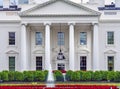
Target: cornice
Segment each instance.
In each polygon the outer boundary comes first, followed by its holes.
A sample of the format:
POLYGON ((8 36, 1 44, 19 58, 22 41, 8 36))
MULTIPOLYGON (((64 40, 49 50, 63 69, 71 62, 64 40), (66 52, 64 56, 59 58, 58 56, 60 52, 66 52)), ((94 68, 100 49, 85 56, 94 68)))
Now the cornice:
POLYGON ((35 15, 31 15, 23 14, 25 15, 21 15, 21 17, 69 17, 67 16, 73 17, 86 16, 92 16, 90 17, 94 16, 92 17, 97 16, 99 15, 95 15, 91 14, 92 15, 87 14, 81 15, 83 14, 41 14, 35 15))

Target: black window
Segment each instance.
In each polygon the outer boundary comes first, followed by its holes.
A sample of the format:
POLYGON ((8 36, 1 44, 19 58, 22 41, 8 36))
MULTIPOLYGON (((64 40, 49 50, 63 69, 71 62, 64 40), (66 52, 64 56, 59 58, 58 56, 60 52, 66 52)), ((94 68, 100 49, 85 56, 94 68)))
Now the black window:
POLYGON ((15 57, 13 56, 14 57, 9 57, 9 71, 15 71, 15 57))
POLYGON ((36 57, 36 70, 42 70, 42 57, 40 56, 41 57, 36 57))
POLYGON ((63 63, 58 63, 58 70, 65 70, 65 64, 63 63))
POLYGON ((108 56, 108 69, 109 71, 113 71, 114 69, 114 56, 108 56))
POLYGON ((9 32, 9 45, 15 45, 15 32, 9 32))
POLYGON ((87 67, 86 66, 86 56, 81 56, 80 59, 80 70, 86 71, 87 67))

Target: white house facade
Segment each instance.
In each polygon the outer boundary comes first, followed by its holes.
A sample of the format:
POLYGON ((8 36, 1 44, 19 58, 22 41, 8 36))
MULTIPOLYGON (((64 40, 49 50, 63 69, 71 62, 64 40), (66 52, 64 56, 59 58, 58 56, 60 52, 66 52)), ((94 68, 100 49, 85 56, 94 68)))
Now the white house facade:
POLYGON ((32 0, 27 1, 27 0, 20 1, 18 6, 11 4, 9 0, 4 0, 3 6, 0 6, 0 71, 6 70, 13 71, 18 71, 31 70, 29 71, 38 70, 48 70, 51 63, 52 70, 91 70, 95 71, 98 70, 107 70, 112 71, 110 70, 120 71, 120 1, 118 0, 110 5, 104 5, 104 0, 91 0, 87 3, 75 3, 69 0, 49 0, 45 2, 41 3, 36 3, 32 0))

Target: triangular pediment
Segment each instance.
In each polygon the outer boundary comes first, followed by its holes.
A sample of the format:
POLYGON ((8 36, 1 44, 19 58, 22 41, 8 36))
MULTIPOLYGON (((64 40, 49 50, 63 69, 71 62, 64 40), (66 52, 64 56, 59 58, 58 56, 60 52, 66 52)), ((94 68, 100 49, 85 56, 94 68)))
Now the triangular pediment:
POLYGON ((110 54, 114 54, 118 51, 112 49, 111 50, 107 50, 103 53, 110 54))
POLYGON ((14 50, 9 50, 5 53, 8 54, 17 54, 20 53, 14 50))
POLYGON ((100 13, 84 6, 80 4, 78 4, 68 0, 51 0, 47 2, 44 2, 46 3, 36 5, 36 6, 29 9, 20 13, 20 16, 44 16, 48 15, 46 16, 53 15, 78 15, 76 16, 81 15, 100 15, 100 13))

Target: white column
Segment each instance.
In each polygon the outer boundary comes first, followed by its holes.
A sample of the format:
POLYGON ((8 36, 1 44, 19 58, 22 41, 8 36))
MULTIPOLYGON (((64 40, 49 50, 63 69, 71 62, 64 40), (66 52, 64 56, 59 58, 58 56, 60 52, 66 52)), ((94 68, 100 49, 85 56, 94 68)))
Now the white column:
POLYGON ((74 27, 75 23, 69 23, 69 70, 74 70, 75 69, 74 66, 75 66, 74 61, 75 61, 74 58, 74 27))
POLYGON ((45 69, 48 70, 50 66, 50 57, 51 59, 50 52, 50 23, 44 23, 45 27, 45 69))
POLYGON ((21 71, 23 71, 27 70, 27 64, 28 66, 27 59, 27 47, 26 40, 27 42, 26 37, 27 39, 26 34, 26 25, 28 24, 22 24, 21 31, 21 71))
POLYGON ((93 71, 100 70, 99 67, 99 36, 98 25, 99 24, 95 23, 93 25, 93 71))

